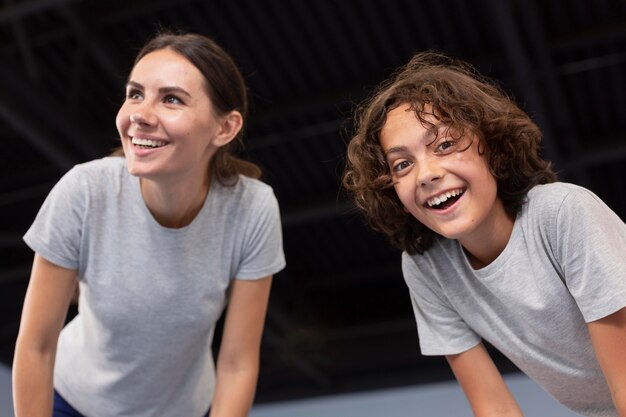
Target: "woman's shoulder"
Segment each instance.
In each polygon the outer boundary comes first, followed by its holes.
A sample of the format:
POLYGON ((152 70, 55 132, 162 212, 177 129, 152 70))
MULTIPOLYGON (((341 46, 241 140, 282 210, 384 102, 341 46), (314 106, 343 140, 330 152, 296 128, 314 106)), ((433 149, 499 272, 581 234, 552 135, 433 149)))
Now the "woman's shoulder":
POLYGON ((126 161, 124 157, 120 156, 109 156, 98 159, 92 160, 75 165, 73 169, 85 175, 118 175, 126 169, 126 161))
POLYGON ((71 170, 66 173, 64 177, 60 182, 71 189, 81 188, 85 195, 98 196, 102 198, 107 198, 106 194, 119 192, 122 183, 130 177, 126 165, 126 160, 122 157, 104 157, 104 158, 92 160, 75 165, 71 170), (94 190, 99 190, 95 193, 94 194, 94 190))
POLYGON ((124 157, 110 156, 77 164, 69 171, 67 172, 66 177, 74 177, 90 184, 97 183, 109 183, 114 178, 119 178, 128 173, 126 166, 126 161, 124 157))
POLYGON ((237 199, 250 200, 266 199, 270 196, 274 196, 273 188, 268 184, 258 179, 253 178, 241 175, 239 175, 238 179, 234 184, 228 185, 223 185, 219 188, 221 193, 233 197, 237 199))
POLYGON ((125 159, 120 157, 108 157, 100 159, 92 160, 76 164, 68 171, 63 175, 54 188, 71 190, 77 188, 90 188, 101 183, 106 183, 110 184, 113 177, 120 177, 125 169, 125 159))

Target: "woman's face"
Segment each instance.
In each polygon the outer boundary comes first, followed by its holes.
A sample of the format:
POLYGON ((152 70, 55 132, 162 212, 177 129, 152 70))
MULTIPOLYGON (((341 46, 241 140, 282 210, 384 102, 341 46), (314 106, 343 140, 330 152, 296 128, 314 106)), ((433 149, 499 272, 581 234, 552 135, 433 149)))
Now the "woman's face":
POLYGON ((207 167, 215 151, 224 144, 221 140, 221 118, 217 116, 205 85, 206 80, 199 70, 184 57, 169 49, 162 49, 147 54, 133 68, 126 89, 126 98, 117 115, 116 123, 127 161, 129 171, 133 175, 158 181, 174 182, 194 178, 206 177, 207 167))

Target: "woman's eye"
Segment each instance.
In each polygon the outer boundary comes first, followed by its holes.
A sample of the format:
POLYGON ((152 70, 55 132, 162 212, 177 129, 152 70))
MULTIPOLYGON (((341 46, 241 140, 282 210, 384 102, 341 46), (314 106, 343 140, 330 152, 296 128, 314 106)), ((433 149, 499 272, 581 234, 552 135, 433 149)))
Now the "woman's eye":
POLYGON ((183 104, 183 101, 181 100, 177 97, 172 95, 169 95, 164 98, 164 102, 168 104, 183 104))
POLYGON ((129 90, 126 95, 127 99, 136 100, 140 100, 142 97, 142 95, 140 91, 136 90, 129 90))

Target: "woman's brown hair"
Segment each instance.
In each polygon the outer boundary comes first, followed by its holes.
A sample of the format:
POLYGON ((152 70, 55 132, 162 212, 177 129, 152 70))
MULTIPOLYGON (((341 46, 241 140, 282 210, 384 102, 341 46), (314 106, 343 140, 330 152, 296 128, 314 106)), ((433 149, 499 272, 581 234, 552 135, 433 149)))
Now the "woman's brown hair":
POLYGON ((391 173, 379 141, 388 112, 403 104, 409 104, 422 124, 436 133, 436 128, 423 117, 427 114, 433 114, 441 124, 459 133, 470 132, 477 136, 479 149, 485 156, 497 183, 498 196, 502 201, 508 214, 514 218, 521 207, 528 191, 535 185, 556 181, 556 176, 548 162, 539 156, 539 145, 542 135, 536 124, 495 84, 477 73, 470 65, 437 52, 423 52, 415 55, 409 62, 383 83, 356 109, 354 117, 354 134, 348 145, 346 166, 343 177, 343 185, 352 195, 357 206, 364 214, 370 226, 386 235, 394 245, 411 254, 422 253, 431 247, 435 234, 406 212, 394 189, 391 173))
MULTIPOLYGON (((140 50, 135 59, 133 67, 145 56, 154 51, 165 49, 169 49, 181 55, 197 68, 204 76, 208 95, 219 116, 224 115, 234 110, 240 112, 245 122, 248 110, 247 88, 243 77, 231 56, 222 48, 210 38, 197 34, 176 34, 168 32, 163 32, 154 37, 140 50)), ((261 178, 261 169, 254 163, 235 157, 234 152, 242 146, 243 127, 234 140, 227 145, 219 148, 214 155, 210 164, 209 172, 214 174, 219 182, 225 185, 232 185, 237 182, 239 174, 254 178, 261 178)), ((114 151, 112 155, 124 155, 121 147, 114 151)))

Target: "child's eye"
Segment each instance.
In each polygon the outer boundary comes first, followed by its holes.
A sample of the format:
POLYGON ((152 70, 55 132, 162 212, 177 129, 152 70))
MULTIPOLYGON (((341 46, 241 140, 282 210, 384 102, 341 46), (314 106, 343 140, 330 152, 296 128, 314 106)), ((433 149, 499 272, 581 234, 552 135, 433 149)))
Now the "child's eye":
POLYGON ((395 173, 399 173, 407 168, 411 165, 411 162, 407 160, 403 160, 393 164, 392 167, 392 172, 395 173))
POLYGON ((165 96, 163 101, 168 104, 184 104, 182 100, 176 96, 172 95, 165 96))
POLYGON ((455 150, 456 141, 452 140, 449 138, 444 138, 439 142, 437 143, 434 151, 438 154, 446 154, 450 153, 455 150))

